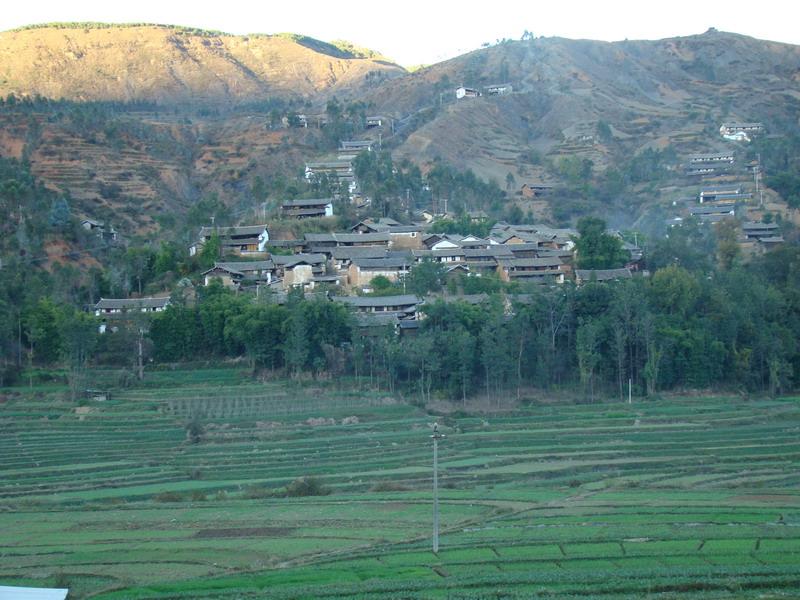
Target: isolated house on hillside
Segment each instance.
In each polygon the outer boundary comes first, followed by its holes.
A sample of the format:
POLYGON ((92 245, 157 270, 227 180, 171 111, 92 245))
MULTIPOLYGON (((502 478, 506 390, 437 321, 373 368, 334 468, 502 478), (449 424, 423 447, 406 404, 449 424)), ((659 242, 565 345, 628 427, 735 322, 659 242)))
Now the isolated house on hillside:
POLYGON ((101 239, 109 241, 115 241, 117 238, 117 233, 112 226, 107 226, 102 222, 87 218, 86 218, 81 221, 81 226, 84 230, 95 233, 101 239))
POLYGON ((145 298, 111 299, 102 298, 95 304, 94 308, 96 316, 118 315, 130 313, 151 313, 164 311, 170 303, 170 297, 149 297, 145 298))
POLYGON ((694 154, 689 156, 688 161, 690 165, 721 163, 726 163, 733 164, 735 161, 735 153, 728 151, 723 152, 694 154))
POLYGON ((340 142, 340 151, 357 154, 363 151, 371 151, 373 148, 373 142, 370 140, 348 140, 340 142))
POLYGON ((506 95, 512 93, 513 89, 512 85, 508 83, 503 83, 501 84, 495 84, 487 86, 484 88, 487 96, 493 96, 506 95))
POLYGON ((478 97, 482 94, 476 89, 463 86, 457 88, 455 93, 457 99, 470 98, 478 97))
MULTIPOLYGON (((721 196, 727 198, 743 196, 742 184, 738 183, 722 183, 708 186, 701 189, 699 196, 700 203, 709 202, 719 201, 721 196)), ((746 197, 750 197, 749 193, 746 197)))
POLYGON ((749 242, 758 242, 763 246, 772 246, 783 243, 784 239, 781 234, 779 226, 774 223, 752 222, 744 222, 742 226, 744 241, 749 242))
POLYGON ((549 196, 553 192, 554 186, 549 184, 537 183, 524 183, 517 194, 527 199, 531 199, 549 196))
MULTIPOLYGON (((94 306, 95 316, 100 317, 102 321, 98 329, 100 333, 105 333, 108 327, 108 319, 121 321, 132 320, 136 317, 140 316, 164 311, 170 303, 170 297, 146 297, 148 298, 111 299, 101 298, 94 306)), ((111 328, 116 331, 116 326, 111 328)))
POLYGON ((764 132, 764 125, 759 122, 724 122, 720 127, 720 134, 724 136, 730 136, 740 132, 744 133, 751 137, 758 135, 764 132))
POLYGON ((702 222, 718 222, 725 218, 731 217, 735 217, 735 204, 729 203, 707 204, 708 203, 699 206, 691 207, 689 211, 691 216, 698 218, 702 222))
POLYGON ((190 256, 197 255, 215 234, 220 238, 222 254, 229 253, 240 255, 245 255, 265 252, 269 241, 269 234, 266 223, 261 225, 226 227, 202 227, 197 240, 189 249, 190 256))

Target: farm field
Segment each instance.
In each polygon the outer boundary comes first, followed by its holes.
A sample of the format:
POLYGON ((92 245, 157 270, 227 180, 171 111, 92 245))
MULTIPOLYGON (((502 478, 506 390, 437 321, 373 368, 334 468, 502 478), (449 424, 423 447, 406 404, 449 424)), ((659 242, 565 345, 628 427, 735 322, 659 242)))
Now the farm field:
POLYGON ((255 385, 223 369, 192 373, 154 374, 148 387, 119 392, 106 402, 68 403, 59 385, 4 390, 0 417, 0 584, 71 587, 71 598, 528 598, 532 597, 785 598, 800 595, 800 399, 683 398, 627 404, 540 404, 492 415, 456 415, 438 419, 447 438, 439 445, 442 531, 438 556, 430 551, 431 495, 430 414, 381 395, 255 385), (287 491, 298 477, 314 477, 327 495, 301 496, 287 491))

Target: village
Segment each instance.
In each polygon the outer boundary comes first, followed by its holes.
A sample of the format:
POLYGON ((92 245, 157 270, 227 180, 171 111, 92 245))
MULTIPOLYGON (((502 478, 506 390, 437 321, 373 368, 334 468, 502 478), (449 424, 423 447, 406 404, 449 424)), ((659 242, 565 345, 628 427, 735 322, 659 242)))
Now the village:
MULTIPOLYGON (((576 241, 581 237, 577 229, 489 220, 486 211, 478 210, 459 215, 447 211, 447 200, 424 207, 408 207, 409 222, 403 223, 388 217, 365 217, 344 231, 324 231, 326 221, 333 221, 340 205, 347 204, 363 214, 369 212, 371 199, 363 194, 352 163, 360 153, 377 152, 383 127, 394 128, 394 121, 381 116, 369 116, 365 127, 379 139, 342 140, 337 153, 305 164, 305 180, 310 183, 325 181, 336 191, 329 197, 282 200, 275 216, 281 223, 294 220, 320 224, 320 232, 305 232, 299 240, 275 235, 269 222, 245 223, 235 226, 202 226, 187 251, 192 258, 212 249, 215 259, 212 266, 196 274, 195 285, 206 287, 217 282, 227 288, 262 301, 284 303, 290 291, 297 290, 343 304, 356 313, 359 328, 390 325, 399 333, 413 333, 424 316, 424 298, 407 292, 405 282, 415 268, 433 268, 441 290, 433 296, 479 304, 488 296, 464 293, 464 278, 493 279, 504 285, 508 303, 535 288, 649 276, 637 236, 609 230, 605 233, 619 245, 625 259, 607 268, 578 268, 576 241), (439 222, 465 218, 489 231, 487 236, 431 232, 439 222)), ((759 188, 759 166, 745 167, 754 174, 755 190, 735 169, 734 151, 689 155, 684 162, 684 175, 696 188, 696 196, 676 199, 672 204, 678 214, 666 221, 667 232, 689 221, 708 227, 726 221, 736 226, 738 246, 748 255, 757 255, 783 243, 778 222, 757 220, 763 213, 763 188, 759 188)), ((152 297, 102 298, 92 307, 102 332, 129 313, 161 312, 170 304, 170 290, 152 297)), ((765 133, 761 123, 723 123, 719 130, 723 139, 741 142, 765 133)), ((546 199, 555 187, 550 183, 524 182, 510 200, 520 202, 546 199)), ((116 231, 88 218, 81 225, 106 240, 116 240, 116 231)), ((300 114, 291 119, 298 127, 325 126, 324 116, 311 117, 300 114)), ((456 101, 482 96, 478 90, 461 86, 455 92, 456 101)), ((511 94, 513 87, 507 84, 486 87, 486 96, 511 94)))

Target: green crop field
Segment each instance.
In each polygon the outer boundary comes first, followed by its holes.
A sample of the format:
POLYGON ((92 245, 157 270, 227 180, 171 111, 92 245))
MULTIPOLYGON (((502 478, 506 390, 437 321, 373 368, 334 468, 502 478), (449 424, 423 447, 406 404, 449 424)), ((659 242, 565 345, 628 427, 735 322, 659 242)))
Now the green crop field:
POLYGON ((253 383, 239 378, 234 371, 156 373, 147 387, 117 393, 106 402, 68 403, 58 385, 3 390, 0 416, 0 585, 70 586, 72 598, 532 598, 783 598, 800 596, 800 399, 683 398, 625 404, 543 404, 492 415, 447 417, 439 420, 446 437, 440 445, 441 546, 438 555, 431 552, 431 415, 381 395, 253 383), (298 496, 286 491, 298 477, 314 477, 326 495, 298 496), (186 433, 193 422, 195 441, 186 433))

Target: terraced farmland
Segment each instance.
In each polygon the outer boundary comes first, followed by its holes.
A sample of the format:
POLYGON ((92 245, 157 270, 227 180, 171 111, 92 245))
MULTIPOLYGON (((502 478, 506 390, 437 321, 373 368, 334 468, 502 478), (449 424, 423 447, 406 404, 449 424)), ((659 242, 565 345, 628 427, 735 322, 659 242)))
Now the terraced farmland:
POLYGON ((0 583, 33 585, 68 584, 76 597, 123 598, 441 598, 618 597, 776 598, 800 595, 799 399, 755 400, 690 398, 637 404, 541 405, 495 415, 447 417, 442 421, 447 438, 440 447, 443 531, 439 555, 430 552, 430 422, 434 419, 418 409, 379 396, 240 384, 220 371, 198 386, 196 378, 175 373, 164 386, 137 390, 79 408, 64 402, 58 388, 12 394, 0 408, 0 583), (283 490, 296 478, 311 476, 328 488, 329 495, 288 498, 283 490), (187 437, 187 419, 203 422, 198 444, 187 437), (177 405, 205 407, 183 413, 173 409, 177 405))

